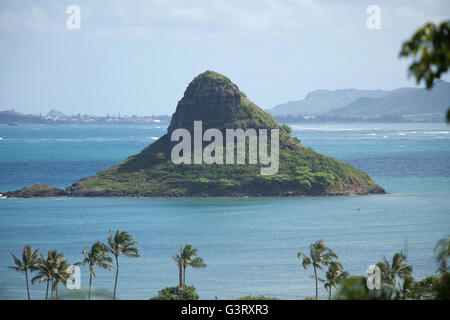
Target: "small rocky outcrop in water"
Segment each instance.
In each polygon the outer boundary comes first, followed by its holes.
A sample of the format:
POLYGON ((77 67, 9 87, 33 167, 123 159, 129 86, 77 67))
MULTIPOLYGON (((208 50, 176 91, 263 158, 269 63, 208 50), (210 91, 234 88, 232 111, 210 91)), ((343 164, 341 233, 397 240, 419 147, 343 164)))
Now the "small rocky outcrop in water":
MULTIPOLYGON (((251 102, 230 79, 216 72, 206 71, 195 78, 188 86, 173 115, 167 134, 145 148, 138 154, 132 156, 108 169, 74 183, 64 191, 57 189, 63 195, 79 197, 102 196, 150 197, 263 196, 340 195, 369 194, 384 193, 383 189, 374 183, 370 176, 348 164, 314 152, 311 148, 303 147, 299 140, 295 138, 270 115, 251 102), (261 165, 237 164, 207 164, 175 165, 171 160, 171 148, 175 143, 170 141, 171 133, 178 128, 186 128, 192 133, 194 120, 202 120, 203 131, 213 127, 222 131, 228 128, 279 129, 280 135, 279 170, 277 174, 266 176, 260 174, 261 165)), ((23 189, 9 194, 19 195, 23 189)), ((24 196, 32 194, 23 192, 24 196)))
POLYGON ((63 196, 67 195, 66 191, 44 184, 35 184, 35 185, 23 188, 19 190, 15 191, 7 192, 6 197, 26 198, 37 197, 56 197, 63 196))

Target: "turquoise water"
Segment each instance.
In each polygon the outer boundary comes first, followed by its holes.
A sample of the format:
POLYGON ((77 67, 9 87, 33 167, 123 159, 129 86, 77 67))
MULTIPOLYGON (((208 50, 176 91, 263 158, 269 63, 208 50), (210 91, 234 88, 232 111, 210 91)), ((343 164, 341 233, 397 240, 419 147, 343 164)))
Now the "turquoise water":
MULTIPOLYGON (((0 199, 0 298, 26 298, 23 275, 5 268, 12 263, 10 251, 17 253, 27 242, 44 251, 57 248, 73 263, 81 260, 81 249, 98 240, 106 240, 108 228, 130 231, 139 242, 144 258, 121 258, 118 297, 122 299, 145 299, 155 295, 158 289, 177 284, 177 267, 170 257, 182 243, 192 243, 208 265, 204 270, 187 269, 187 282, 196 286, 202 299, 233 298, 249 294, 265 294, 287 299, 303 298, 314 294, 314 282, 310 277, 312 270, 304 271, 296 257, 298 250, 305 251, 310 243, 321 238, 338 254, 345 268, 352 274, 361 274, 384 255, 389 257, 401 250, 408 253, 409 261, 415 268, 414 277, 420 278, 433 273, 437 267, 433 260, 433 249, 437 240, 450 233, 450 128, 442 124, 301 124, 293 125, 293 134, 317 151, 338 158, 368 172, 390 194, 372 196, 316 198, 168 199, 0 199)), ((136 125, 56 126, 0 126, 0 193, 39 182, 64 187, 83 177, 91 175, 135 153, 165 133, 165 127, 136 125)), ((93 285, 98 289, 113 290, 114 272, 99 270, 93 285)), ((45 285, 32 285, 31 297, 42 298, 45 285)), ((87 286, 88 272, 82 269, 82 286, 87 286)))

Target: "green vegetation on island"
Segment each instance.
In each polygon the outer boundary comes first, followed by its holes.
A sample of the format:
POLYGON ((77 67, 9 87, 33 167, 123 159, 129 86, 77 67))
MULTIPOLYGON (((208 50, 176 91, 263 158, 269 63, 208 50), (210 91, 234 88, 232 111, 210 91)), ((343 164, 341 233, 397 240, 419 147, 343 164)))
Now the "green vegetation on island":
POLYGON ((261 196, 344 195, 385 193, 385 191, 375 183, 369 175, 351 165, 317 153, 312 149, 301 145, 300 140, 291 136, 291 128, 286 125, 279 125, 275 118, 261 109, 248 99, 230 79, 216 72, 206 71, 198 76, 190 83, 178 105, 168 129, 168 133, 142 150, 139 154, 134 155, 115 165, 90 177, 85 178, 62 190, 39 184, 16 191, 6 193, 7 197, 67 196, 78 197, 109 196, 132 197, 201 197, 216 196, 220 197, 261 196), (279 162, 279 172, 273 175, 260 175, 261 164, 248 164, 248 155, 246 164, 174 164, 171 159, 171 150, 176 143, 169 140, 174 129, 183 128, 192 132, 195 120, 202 120, 203 131, 214 127, 223 132, 227 129, 278 129, 280 139, 279 162))
MULTIPOLYGON (((65 195, 78 197, 93 196, 175 197, 208 196, 289 196, 312 195, 339 195, 385 193, 383 189, 376 184, 369 175, 348 164, 314 152, 311 148, 303 147, 298 139, 291 136, 289 127, 279 125, 273 117, 255 105, 227 77, 211 71, 206 71, 198 76, 190 83, 173 116, 167 134, 145 148, 138 154, 132 156, 108 169, 81 180, 64 190, 65 195), (170 141, 171 133, 178 128, 184 128, 192 132, 194 120, 202 120, 203 129, 216 128, 222 131, 228 128, 256 129, 279 129, 280 139, 279 171, 276 175, 264 176, 260 174, 261 165, 239 164, 229 164, 225 165, 215 164, 176 165, 171 160, 171 152, 174 142, 170 141)), ((11 197, 27 194, 25 189, 20 192, 6 193, 11 197)))

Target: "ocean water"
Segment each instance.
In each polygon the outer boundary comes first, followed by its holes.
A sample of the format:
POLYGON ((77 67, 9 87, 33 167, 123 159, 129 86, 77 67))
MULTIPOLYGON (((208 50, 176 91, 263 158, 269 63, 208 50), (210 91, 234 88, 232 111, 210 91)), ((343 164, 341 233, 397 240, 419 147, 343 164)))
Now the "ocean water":
MULTIPOLYGON (((395 252, 404 251, 417 279, 433 274, 437 268, 433 251, 436 241, 450 233, 450 128, 446 124, 410 123, 391 123, 365 124, 293 124, 293 134, 302 140, 303 145, 312 147, 317 151, 349 163, 371 174, 376 182, 390 192, 385 195, 338 197, 207 199, 73 199, 69 198, 31 199, 0 199, 0 299, 26 299, 24 276, 5 268, 13 263, 9 252, 18 253, 24 244, 32 244, 43 252, 58 248, 72 264, 82 259, 81 249, 98 240, 106 240, 108 230, 125 230, 134 235, 144 256, 136 259, 121 257, 118 290, 119 299, 148 299, 164 287, 176 285, 178 280, 177 265, 170 259, 182 243, 191 243, 208 265, 205 269, 187 269, 187 282, 195 286, 202 299, 231 299, 250 294, 263 294, 285 299, 301 299, 314 296, 314 281, 310 277, 312 270, 304 270, 296 256, 299 250, 306 251, 310 243, 321 239, 337 253, 346 270, 353 274, 363 274, 369 265, 377 263, 384 254, 390 259, 395 252)), ((62 126, 29 125, 25 126, 0 126, 0 193, 40 182, 63 188, 82 178, 93 174, 137 152, 165 133, 166 127, 139 125, 104 125, 62 126)), ((114 272, 99 270, 93 284, 96 289, 111 293, 114 283, 114 272)), ((44 298, 45 284, 36 284, 31 287, 32 298, 44 298)), ((82 268, 82 287, 87 288, 88 268, 82 268)), ((60 293, 67 295, 74 292, 63 288, 60 293)), ((326 298, 326 291, 321 287, 320 294, 326 298)))

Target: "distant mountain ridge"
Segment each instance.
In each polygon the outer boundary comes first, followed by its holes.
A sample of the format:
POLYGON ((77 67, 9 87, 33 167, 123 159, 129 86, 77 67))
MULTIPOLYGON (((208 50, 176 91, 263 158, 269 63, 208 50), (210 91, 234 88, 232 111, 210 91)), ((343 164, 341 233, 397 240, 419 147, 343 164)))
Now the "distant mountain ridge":
POLYGON ((329 112, 330 115, 338 115, 346 117, 374 117, 382 115, 400 115, 404 116, 417 114, 434 113, 440 113, 444 114, 450 105, 450 82, 438 81, 430 91, 424 88, 407 88, 403 90, 396 91, 389 95, 375 99, 367 97, 362 97, 343 107, 335 109, 329 112))
POLYGON ((297 101, 293 101, 283 104, 279 104, 268 110, 272 115, 286 115, 290 114, 295 115, 301 114, 302 115, 317 115, 326 113, 332 110, 346 105, 362 97, 379 98, 390 94, 390 91, 376 90, 341 89, 335 90, 328 90, 320 89, 308 93, 304 100, 297 101))
POLYGON ((450 104, 450 83, 442 80, 436 82, 432 90, 428 90, 424 88, 401 88, 393 90, 363 90, 353 89, 325 90, 316 90, 307 94, 304 100, 294 101, 284 104, 276 105, 271 109, 265 110, 276 116, 291 115, 296 116, 300 115, 307 116, 338 116, 343 118, 348 117, 359 117, 364 118, 388 116, 399 116, 419 114, 434 113, 444 114, 450 104))

